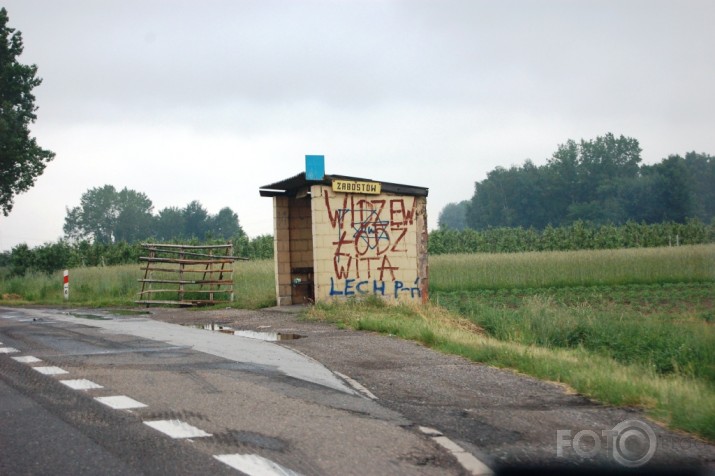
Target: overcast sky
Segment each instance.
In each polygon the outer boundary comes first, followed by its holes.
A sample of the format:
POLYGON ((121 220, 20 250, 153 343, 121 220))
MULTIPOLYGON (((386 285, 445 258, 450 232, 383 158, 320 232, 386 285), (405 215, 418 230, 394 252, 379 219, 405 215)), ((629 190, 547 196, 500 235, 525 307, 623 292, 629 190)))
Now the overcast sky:
POLYGON ((592 139, 610 132, 639 139, 644 164, 689 151, 715 153, 715 1, 542 0, 314 1, 3 0, 12 26, 23 33, 25 49, 21 62, 37 64, 43 84, 35 90, 38 119, 32 130, 39 144, 57 154, 31 190, 18 196, 9 218, 0 216, 0 251, 24 242, 32 247, 61 237, 66 207, 77 206, 83 191, 107 184, 147 193, 156 210, 199 200, 213 215, 227 205, 237 213, 241 224, 250 237, 272 232, 272 200, 258 196, 259 187, 304 171, 305 154, 325 154, 326 172, 429 187, 428 220, 433 229, 445 204, 471 198, 474 184, 497 166, 521 165, 528 157, 540 166, 566 140, 592 139))

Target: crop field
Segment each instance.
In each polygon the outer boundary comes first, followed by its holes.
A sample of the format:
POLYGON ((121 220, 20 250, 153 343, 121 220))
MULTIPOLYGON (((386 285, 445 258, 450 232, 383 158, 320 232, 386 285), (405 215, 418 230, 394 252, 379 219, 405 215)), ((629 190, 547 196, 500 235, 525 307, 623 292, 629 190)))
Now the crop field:
MULTIPOLYGON (((341 326, 386 333, 421 342, 440 351, 460 355, 480 363, 512 369, 543 379, 563 383, 575 391, 609 404, 639 406, 659 421, 715 441, 715 244, 659 248, 527 253, 444 255, 430 257, 430 306, 387 306, 376 300, 316 306, 306 313, 306 318, 333 322, 341 326)), ((131 306, 138 295, 139 264, 108 267, 77 268, 70 271, 71 306, 131 306)), ((62 273, 2 277, 0 270, 0 305, 30 303, 62 305, 62 273)), ((260 308, 275 304, 272 259, 237 263, 234 275, 235 308, 260 308)))
POLYGON ((492 289, 537 288, 610 285, 656 284, 715 281, 715 244, 673 247, 543 252, 465 254, 442 255, 430 257, 430 281, 432 291, 458 291, 492 289))

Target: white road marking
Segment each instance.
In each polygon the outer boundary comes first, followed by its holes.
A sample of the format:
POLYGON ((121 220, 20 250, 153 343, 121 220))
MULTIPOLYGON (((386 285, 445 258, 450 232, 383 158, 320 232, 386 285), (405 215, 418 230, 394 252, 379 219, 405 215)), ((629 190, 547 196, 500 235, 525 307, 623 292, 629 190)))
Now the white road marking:
POLYGON ((154 421, 144 421, 143 423, 175 439, 181 438, 210 437, 212 435, 201 430, 185 422, 178 420, 158 420, 154 421))
POLYGON ((62 380, 59 382, 73 389, 78 390, 86 390, 103 388, 103 386, 86 379, 76 379, 72 380, 62 380))
POLYGON ((121 395, 119 396, 95 397, 95 400, 114 409, 129 409, 146 407, 148 406, 131 398, 126 396, 121 395))
POLYGON ((337 372, 333 373, 344 380, 360 393, 369 398, 373 400, 377 400, 378 398, 364 386, 355 380, 348 376, 344 374, 337 372))
POLYGON ((257 455, 249 454, 229 454, 227 455, 214 455, 214 458, 250 476, 298 476, 301 474, 284 467, 270 460, 257 455))
POLYGON ((492 470, 473 455, 451 440, 443 435, 440 431, 432 428, 420 426, 420 431, 429 436, 438 444, 450 452, 465 469, 474 476, 490 476, 494 474, 492 470))
POLYGON ((12 359, 18 361, 16 362, 25 363, 34 363, 41 362, 42 360, 36 357, 32 356, 20 356, 18 357, 12 357, 12 359))
POLYGON ((48 375, 57 375, 66 374, 70 372, 55 366, 44 366, 42 367, 33 367, 33 369, 43 374, 48 375))
POLYGON ((433 428, 421 426, 419 426, 420 431, 426 435, 429 436, 433 437, 438 436, 442 436, 444 435, 440 431, 433 428))
POLYGON ((0 354, 6 354, 19 352, 19 350, 15 348, 11 347, 0 347, 0 354))

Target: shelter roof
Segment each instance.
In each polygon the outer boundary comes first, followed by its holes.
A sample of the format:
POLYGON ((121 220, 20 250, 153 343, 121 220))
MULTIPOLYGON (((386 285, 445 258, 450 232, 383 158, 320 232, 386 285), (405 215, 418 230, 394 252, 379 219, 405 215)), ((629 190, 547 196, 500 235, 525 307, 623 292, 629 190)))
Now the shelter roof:
POLYGON ((305 171, 296 175, 280 181, 260 187, 259 190, 260 195, 264 197, 272 197, 281 196, 294 197, 304 188, 311 185, 331 185, 333 180, 345 180, 363 182, 378 182, 381 184, 382 192, 411 196, 428 196, 428 188, 387 182, 378 181, 370 179, 340 175, 325 175, 322 180, 307 180, 305 171))

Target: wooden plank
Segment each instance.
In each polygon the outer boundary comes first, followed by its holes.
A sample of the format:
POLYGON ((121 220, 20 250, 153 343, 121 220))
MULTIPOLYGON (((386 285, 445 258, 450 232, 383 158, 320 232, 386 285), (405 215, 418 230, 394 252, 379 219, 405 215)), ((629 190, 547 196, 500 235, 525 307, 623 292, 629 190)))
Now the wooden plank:
POLYGON ((233 246, 231 244, 217 245, 192 245, 170 244, 144 243, 140 246, 147 248, 171 248, 176 249, 180 248, 187 249, 208 249, 229 248, 233 246))
POLYGON ((197 304, 218 304, 229 303, 232 301, 224 300, 212 300, 214 301, 208 300, 188 300, 184 302, 189 302, 197 304))
POLYGON ((137 294, 141 295, 155 293, 174 293, 174 295, 177 291, 176 287, 171 289, 149 289, 142 291, 141 291, 137 294))
POLYGON ((233 281, 225 280, 178 280, 156 279, 138 279, 137 282, 153 283, 176 284, 182 285, 189 284, 201 285, 206 284, 231 285, 233 284, 233 281))
MULTIPOLYGON (((229 271, 233 270, 228 268, 224 270, 211 270, 207 271, 202 269, 184 269, 183 273, 220 273, 229 271)), ((142 271, 148 270, 162 272, 173 273, 178 272, 178 268, 153 268, 143 267, 139 269, 142 271)))
POLYGON ((232 259, 227 259, 205 260, 177 259, 167 258, 145 257, 139 257, 139 261, 156 262, 164 263, 185 264, 211 264, 232 263, 235 261, 232 259))
POLYGON ((177 305, 194 306, 198 304, 191 302, 185 302, 165 300, 138 300, 133 302, 137 304, 147 304, 145 305, 154 304, 177 305))
POLYGON ((191 306, 201 304, 219 304, 230 303, 230 301, 224 300, 217 300, 213 301, 207 300, 186 300, 182 301, 160 300, 136 300, 135 303, 140 304, 159 304, 182 305, 187 305, 191 306))
POLYGON ((167 250, 161 250, 154 248, 148 248, 148 250, 157 252, 161 253, 172 254, 176 254, 186 256, 204 257, 217 258, 230 258, 236 260, 250 260, 249 258, 233 256, 229 255, 215 255, 203 253, 198 253, 186 252, 182 253, 181 251, 167 250))
MULTIPOLYGON (((232 289, 228 289, 222 290, 216 290, 218 289, 210 290, 185 290, 185 293, 189 294, 194 293, 204 293, 202 294, 211 293, 231 293, 232 289)), ((150 289, 138 293, 141 295, 145 294, 160 293, 176 293, 177 289, 150 289)))

